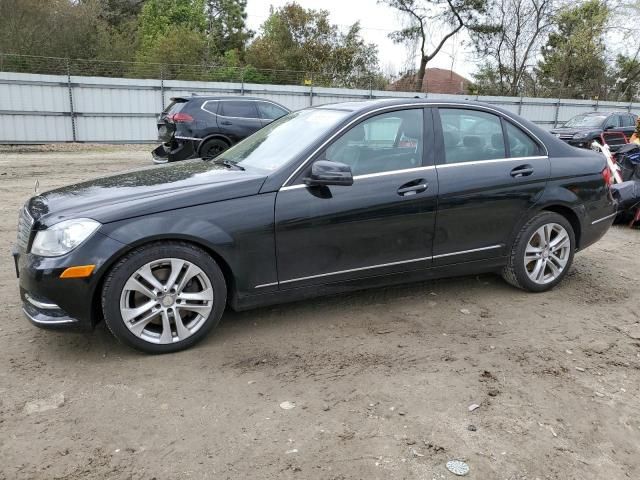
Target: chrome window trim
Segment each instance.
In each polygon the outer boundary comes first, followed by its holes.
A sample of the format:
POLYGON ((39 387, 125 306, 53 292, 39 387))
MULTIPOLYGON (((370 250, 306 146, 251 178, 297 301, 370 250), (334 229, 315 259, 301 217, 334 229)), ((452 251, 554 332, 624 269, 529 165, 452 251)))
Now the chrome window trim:
POLYGON ((501 245, 495 245, 473 249, 453 252, 445 254, 414 259, 362 267, 337 271, 285 280, 277 282, 255 286, 255 289, 279 285, 317 278, 318 278, 366 270, 404 264, 430 260, 457 255, 465 254, 500 248, 503 248, 504 245, 500 244, 501 245))
POLYGON ((591 224, 594 225, 611 218, 617 215, 618 214, 617 210, 616 212, 606 216, 593 221, 592 222, 591 224))
MULTIPOLYGON (((384 172, 380 172, 369 174, 358 175, 353 177, 354 182, 357 180, 379 177, 398 174, 416 172, 434 170, 436 166, 429 166, 425 167, 418 167, 407 169, 396 170, 384 172)), ((286 191, 298 189, 307 187, 307 185, 305 184, 290 185, 292 186, 281 187, 279 191, 286 191)))
POLYGON ((355 123, 369 115, 381 112, 413 107, 415 108, 436 107, 458 107, 488 111, 507 118, 538 141, 539 144, 543 146, 545 153, 542 157, 548 157, 548 150, 544 142, 536 135, 514 118, 500 111, 484 105, 474 105, 452 102, 442 102, 438 103, 430 102, 420 102, 407 104, 389 105, 366 112, 353 119, 332 135, 306 158, 283 183, 282 187, 288 187, 289 183, 310 160, 338 136, 355 123))
POLYGON ((530 156, 528 157, 521 157, 501 158, 493 159, 481 160, 466 162, 461 162, 449 163, 437 165, 437 169, 468 165, 486 164, 513 161, 535 160, 538 159, 548 159, 548 156, 530 156))

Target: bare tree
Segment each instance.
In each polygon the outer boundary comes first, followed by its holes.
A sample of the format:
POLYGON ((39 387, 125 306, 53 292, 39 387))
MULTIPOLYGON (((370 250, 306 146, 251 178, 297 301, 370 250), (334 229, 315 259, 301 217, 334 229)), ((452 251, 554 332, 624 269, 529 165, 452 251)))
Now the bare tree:
POLYGON ((404 43, 411 46, 418 45, 420 60, 418 71, 415 77, 415 91, 421 91, 425 74, 428 63, 436 57, 447 41, 466 28, 473 30, 484 28, 478 20, 486 10, 486 0, 379 0, 379 2, 387 5, 397 10, 406 18, 408 25, 403 29, 393 32, 389 36, 395 43, 404 43))
POLYGON ((488 15, 498 21, 491 27, 473 32, 472 37, 476 52, 481 56, 487 58, 488 62, 484 69, 491 69, 494 76, 498 81, 499 93, 509 95, 518 95, 533 66, 538 55, 541 47, 553 25, 554 0, 496 0, 489 9, 488 15))

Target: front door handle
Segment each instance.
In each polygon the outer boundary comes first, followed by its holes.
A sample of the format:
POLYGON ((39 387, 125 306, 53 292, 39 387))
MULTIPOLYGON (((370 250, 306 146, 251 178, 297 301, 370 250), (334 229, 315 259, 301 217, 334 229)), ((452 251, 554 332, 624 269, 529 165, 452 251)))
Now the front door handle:
POLYGON ((232 122, 228 121, 221 121, 221 124, 224 125, 232 125, 232 122))
POLYGON ((531 175, 535 172, 532 166, 527 164, 528 165, 523 165, 516 167, 511 170, 510 175, 515 178, 518 178, 531 175))
POLYGON ((405 184, 398 188, 397 193, 402 196, 406 196, 413 195, 426 191, 428 188, 428 183, 423 179, 419 179, 405 184))

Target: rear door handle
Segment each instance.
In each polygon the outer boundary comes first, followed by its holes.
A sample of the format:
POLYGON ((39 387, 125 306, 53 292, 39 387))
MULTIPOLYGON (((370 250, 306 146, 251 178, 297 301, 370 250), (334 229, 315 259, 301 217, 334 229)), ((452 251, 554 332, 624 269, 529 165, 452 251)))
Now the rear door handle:
POLYGON ((428 183, 424 179, 415 180, 407 183, 398 188, 397 193, 402 196, 406 196, 413 195, 426 191, 428 188, 428 183))
POLYGON ((529 176, 534 173, 534 168, 530 165, 522 165, 517 167, 516 167, 511 170, 510 175, 515 178, 523 177, 525 176, 529 176))
POLYGON ((221 121, 221 124, 224 125, 232 125, 232 122, 228 121, 221 121))

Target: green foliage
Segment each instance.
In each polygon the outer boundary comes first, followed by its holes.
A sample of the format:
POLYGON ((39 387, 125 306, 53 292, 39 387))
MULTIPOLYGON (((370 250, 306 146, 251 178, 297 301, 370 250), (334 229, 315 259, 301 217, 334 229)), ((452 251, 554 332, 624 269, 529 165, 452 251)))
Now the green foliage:
POLYGON ((609 7, 603 0, 588 0, 583 3, 563 9, 558 14, 555 20, 556 27, 554 32, 550 34, 547 42, 542 51, 542 59, 538 65, 537 76, 542 87, 551 95, 558 97, 583 98, 606 98, 607 90, 607 64, 605 58, 605 43, 603 37, 610 13, 609 7))
POLYGON ((207 30, 208 37, 211 49, 216 52, 217 56, 224 56, 226 52, 234 50, 240 53, 243 53, 248 42, 254 33, 246 28, 246 0, 206 0, 207 30))
POLYGON ((612 74, 614 85, 616 99, 620 101, 631 101, 637 98, 640 87, 640 61, 638 58, 640 51, 636 51, 636 53, 633 57, 620 54, 616 59, 612 74))
POLYGON ((312 80, 311 72, 324 72, 323 76, 317 75, 313 78, 313 83, 323 85, 338 83, 345 86, 357 86, 359 78, 372 76, 378 69, 377 49, 375 45, 365 43, 360 34, 360 27, 358 23, 351 26, 346 33, 342 33, 338 26, 330 23, 328 10, 305 9, 293 1, 278 9, 272 9, 269 17, 262 25, 260 34, 249 47, 246 54, 246 59, 249 64, 260 69, 274 70, 269 74, 273 81, 280 83, 307 83, 312 80), (286 77, 281 71, 289 71, 286 77))

